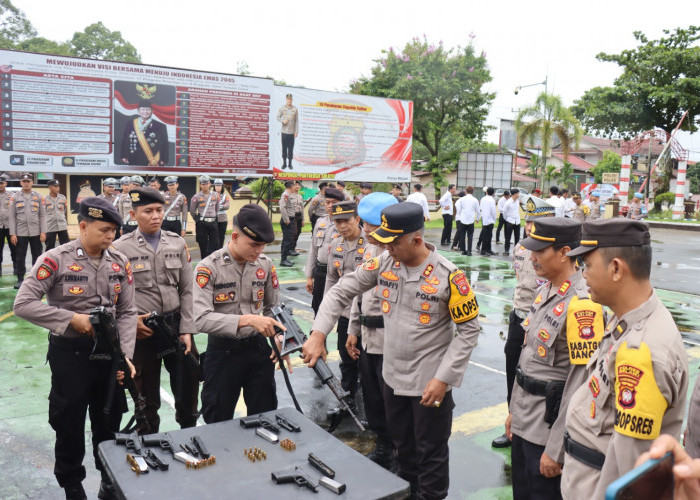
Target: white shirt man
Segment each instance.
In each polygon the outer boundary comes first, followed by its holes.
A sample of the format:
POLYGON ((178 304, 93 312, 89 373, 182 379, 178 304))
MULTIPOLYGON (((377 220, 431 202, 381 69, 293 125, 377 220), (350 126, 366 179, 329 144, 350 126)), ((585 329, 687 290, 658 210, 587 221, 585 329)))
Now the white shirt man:
POLYGON ((504 218, 508 223, 516 225, 520 225, 520 208, 519 199, 515 198, 510 198, 504 205, 503 214, 504 218))
POLYGON ((553 195, 545 201, 555 207, 555 217, 563 217, 565 213, 564 203, 563 199, 556 195, 553 195))
POLYGON ((442 196, 439 201, 440 207, 441 205, 443 215, 453 215, 454 211, 453 203, 452 199, 454 194, 455 188, 454 190, 454 186, 452 190, 448 189, 442 196))
POLYGON ((505 196, 501 196, 501 197, 498 201, 497 206, 498 212, 502 214, 503 212, 505 203, 511 198, 505 196))
POLYGON ((487 195, 482 198, 480 202, 480 206, 482 221, 482 226, 494 224, 497 219, 496 203, 492 196, 487 195))
POLYGON ((481 214, 479 202, 472 194, 468 193, 459 200, 460 206, 460 222, 466 225, 473 224, 481 218, 481 214))
POLYGON ((419 183, 414 186, 414 192, 406 198, 405 202, 415 203, 419 205, 423 208, 424 218, 426 221, 430 220, 430 214, 427 200, 426 196, 422 192, 422 187, 419 183))

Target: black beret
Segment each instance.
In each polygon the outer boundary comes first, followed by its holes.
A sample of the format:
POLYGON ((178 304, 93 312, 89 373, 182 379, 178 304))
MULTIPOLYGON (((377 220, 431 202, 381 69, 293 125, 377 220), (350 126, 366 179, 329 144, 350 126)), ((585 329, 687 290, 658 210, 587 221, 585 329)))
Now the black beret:
POLYGON ((521 245, 529 250, 536 251, 542 250, 556 243, 568 243, 579 242, 581 238, 581 223, 570 218, 560 217, 554 217, 550 218, 544 218, 534 221, 529 236, 520 242, 521 245))
POLYGON ((266 211, 260 205, 254 204, 245 204, 233 218, 233 224, 237 227, 247 236, 257 242, 272 243, 275 238, 272 223, 266 211))
POLYGON ((287 93, 289 94, 286 94, 286 98, 291 98, 293 97, 291 93, 287 93))
POLYGON ((566 254, 572 256, 580 255, 601 247, 618 247, 650 245, 650 235, 648 226, 645 222, 637 220, 614 218, 616 219, 599 219, 584 223, 582 229, 581 239, 579 247, 566 254))
POLYGON ((294 181, 290 180, 289 180, 284 183, 285 188, 288 188, 294 186, 294 181))
POLYGON ((422 207, 414 203, 398 203, 382 209, 381 222, 381 226, 370 235, 381 243, 390 243, 402 235, 411 233, 419 230, 424 227, 424 216, 422 207))
POLYGON ((143 187, 141 188, 135 188, 129 191, 129 195, 131 199, 132 207, 144 206, 155 203, 165 204, 165 200, 159 191, 153 188, 147 187, 143 187))
POLYGON ((357 204, 352 201, 342 201, 333 204, 331 215, 332 220, 344 219, 348 219, 358 215, 357 210, 357 204))
POLYGON ((324 188, 324 187, 328 186, 328 182, 322 182, 318 184, 318 186, 319 190, 324 188))
POLYGON ((371 183, 363 182, 364 183, 360 183, 360 188, 371 189, 373 189, 373 185, 371 183))
POLYGON ((51 179, 47 181, 47 186, 51 186, 56 185, 56 186, 60 185, 59 181, 55 179, 51 179))
POLYGON ((117 224, 117 226, 121 226, 123 222, 119 213, 112 203, 104 198, 94 197, 89 197, 82 200, 79 205, 79 214, 81 218, 91 220, 113 223, 117 224))
POLYGON ((326 199, 327 198, 333 199, 339 201, 343 201, 345 200, 345 196, 343 194, 339 189, 335 188, 331 188, 329 187, 324 191, 324 195, 326 199))
POLYGON ((31 173, 22 173, 20 176, 20 180, 32 180, 33 182, 33 177, 31 173))

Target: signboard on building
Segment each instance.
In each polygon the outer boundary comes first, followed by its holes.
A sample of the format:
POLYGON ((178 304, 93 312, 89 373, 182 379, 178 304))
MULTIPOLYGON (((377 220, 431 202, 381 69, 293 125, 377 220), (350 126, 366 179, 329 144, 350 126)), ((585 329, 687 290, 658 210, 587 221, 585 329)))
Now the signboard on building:
POLYGON ((602 183, 605 184, 619 184, 620 180, 620 173, 618 172, 616 173, 603 173, 602 176, 602 183))

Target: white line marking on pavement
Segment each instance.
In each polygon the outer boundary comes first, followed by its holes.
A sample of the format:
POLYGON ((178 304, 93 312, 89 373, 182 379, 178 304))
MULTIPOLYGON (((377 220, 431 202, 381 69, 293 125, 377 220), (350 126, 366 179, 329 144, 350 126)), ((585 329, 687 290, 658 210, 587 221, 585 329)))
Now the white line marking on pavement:
POLYGON ((506 373, 502 371, 496 369, 470 360, 469 364, 475 365, 475 366, 483 369, 489 371, 500 374, 501 375, 506 376, 506 373))
POLYGON ((306 307, 311 308, 311 304, 295 298, 287 295, 283 295, 285 296, 287 300, 291 300, 306 306, 306 307))
MULTIPOLYGON (((161 386, 160 389, 160 394, 161 400, 165 401, 171 408, 175 409, 175 404, 174 397, 168 393, 166 389, 161 386)), ((201 416, 197 421, 197 426, 201 426, 206 425, 201 416)))

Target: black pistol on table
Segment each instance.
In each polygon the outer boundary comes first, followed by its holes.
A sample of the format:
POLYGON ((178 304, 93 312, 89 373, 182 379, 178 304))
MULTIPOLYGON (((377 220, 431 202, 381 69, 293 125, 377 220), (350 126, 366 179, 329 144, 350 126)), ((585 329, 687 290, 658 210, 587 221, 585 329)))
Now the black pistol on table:
POLYGON ((300 467, 296 467, 293 469, 288 469, 281 471, 271 473, 272 480, 277 484, 295 483, 300 487, 305 487, 316 493, 318 492, 319 487, 307 473, 300 467))

